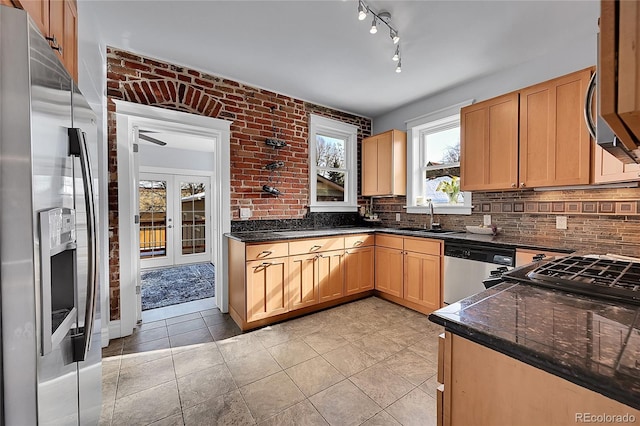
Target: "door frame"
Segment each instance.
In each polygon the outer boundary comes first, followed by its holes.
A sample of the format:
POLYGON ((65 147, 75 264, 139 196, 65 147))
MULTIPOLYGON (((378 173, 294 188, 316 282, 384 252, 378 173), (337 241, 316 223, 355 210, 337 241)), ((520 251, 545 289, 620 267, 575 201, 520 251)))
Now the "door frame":
POLYGON ((232 122, 224 120, 123 101, 114 100, 116 108, 118 183, 118 222, 120 297, 120 321, 110 321, 109 332, 110 338, 122 337, 132 334, 137 322, 137 299, 136 290, 139 274, 139 247, 134 246, 138 238, 130 238, 137 230, 135 219, 137 208, 137 189, 134 185, 137 179, 137 172, 134 160, 135 127, 150 128, 176 133, 182 133, 212 138, 215 167, 211 184, 211 196, 218 201, 217 212, 212 221, 212 247, 216 269, 216 280, 215 295, 217 307, 223 312, 228 312, 228 273, 227 268, 228 248, 224 242, 224 234, 230 232, 231 226, 230 201, 230 127, 232 122))

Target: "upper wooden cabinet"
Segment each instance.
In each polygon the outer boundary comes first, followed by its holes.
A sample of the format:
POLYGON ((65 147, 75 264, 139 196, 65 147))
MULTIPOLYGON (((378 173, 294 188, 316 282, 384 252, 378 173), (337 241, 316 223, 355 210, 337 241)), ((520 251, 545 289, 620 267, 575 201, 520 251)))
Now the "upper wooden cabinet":
POLYGON ((640 0, 623 1, 603 0, 601 4, 600 31, 600 47, 598 92, 600 97, 600 114, 616 134, 622 143, 630 150, 636 149, 640 144, 640 0))
POLYGON ((466 107, 461 110, 461 186, 463 190, 497 190, 586 184, 590 184, 591 142, 583 117, 584 100, 592 69, 586 69, 523 89, 516 93, 511 93, 466 107))
POLYGON ((461 186, 463 190, 485 190, 511 188, 517 187, 518 175, 518 93, 512 93, 462 108, 461 115, 461 186))
POLYGON ((592 70, 586 69, 530 87, 520 91, 520 129, 519 188, 590 184, 590 163, 591 141, 584 119, 583 113, 585 96, 592 70))
POLYGON ((392 130, 366 138, 362 140, 361 176, 362 196, 379 196, 406 195, 406 133, 399 130, 392 130))
POLYGON ((49 41, 52 48, 56 51, 58 56, 75 81, 77 82, 78 78, 77 39, 77 5, 75 0, 13 0, 12 3, 26 11, 36 24, 44 37, 49 41))
POLYGON ((640 180, 640 164, 627 164, 623 163, 611 154, 596 144, 595 143, 593 153, 593 178, 592 182, 598 184, 604 183, 627 182, 640 180))

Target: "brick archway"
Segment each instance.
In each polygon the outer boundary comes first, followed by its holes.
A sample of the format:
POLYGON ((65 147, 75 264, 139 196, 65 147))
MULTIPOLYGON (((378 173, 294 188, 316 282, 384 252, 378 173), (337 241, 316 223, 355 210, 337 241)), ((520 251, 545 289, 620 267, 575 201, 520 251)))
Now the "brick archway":
POLYGON ((123 99, 130 102, 152 106, 156 106, 211 117, 217 118, 218 114, 223 107, 221 102, 201 89, 178 81, 164 80, 141 80, 137 81, 126 81, 120 82, 120 86, 123 99))

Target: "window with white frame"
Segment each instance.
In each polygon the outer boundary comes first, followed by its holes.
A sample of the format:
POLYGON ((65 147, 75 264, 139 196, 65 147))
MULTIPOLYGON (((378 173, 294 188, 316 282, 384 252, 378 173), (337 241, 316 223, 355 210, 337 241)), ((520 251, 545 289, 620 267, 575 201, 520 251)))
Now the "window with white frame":
MULTIPOLYGON (((470 214, 472 206, 471 201, 471 193, 460 191, 460 121, 459 114, 429 120, 428 116, 408 123, 409 151, 412 155, 408 155, 408 186, 407 213, 423 213, 427 211, 429 202, 433 203, 435 213, 442 214, 470 214)), ((451 112, 459 110, 459 106, 451 107, 451 112)))
POLYGON ((309 128, 310 210, 314 212, 342 212, 357 211, 357 135, 358 127, 347 123, 311 114, 309 128))

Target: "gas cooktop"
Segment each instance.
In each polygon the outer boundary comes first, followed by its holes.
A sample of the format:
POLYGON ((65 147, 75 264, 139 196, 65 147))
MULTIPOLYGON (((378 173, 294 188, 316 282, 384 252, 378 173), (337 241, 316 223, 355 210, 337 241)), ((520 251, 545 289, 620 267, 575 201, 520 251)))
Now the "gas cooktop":
POLYGON ((569 256, 545 262, 537 262, 528 267, 520 268, 504 274, 504 279, 514 279, 520 282, 587 295, 597 298, 613 300, 640 305, 640 263, 631 261, 612 259, 605 256, 569 256))

